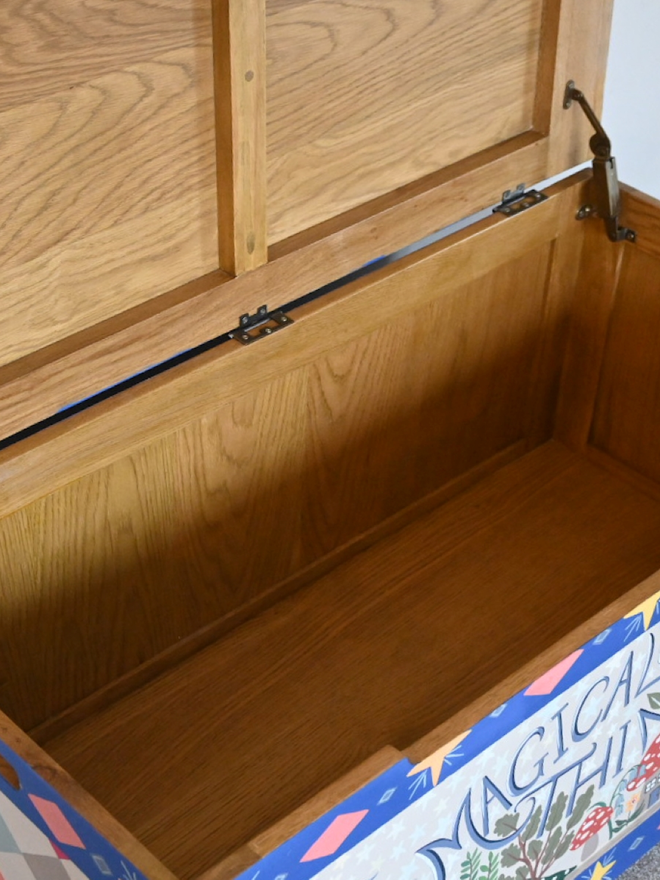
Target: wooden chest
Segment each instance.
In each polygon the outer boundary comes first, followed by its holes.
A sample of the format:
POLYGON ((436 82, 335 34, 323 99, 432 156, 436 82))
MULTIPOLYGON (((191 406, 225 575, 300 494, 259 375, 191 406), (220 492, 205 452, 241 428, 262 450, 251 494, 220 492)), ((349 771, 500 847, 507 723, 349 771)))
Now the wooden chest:
MULTIPOLYGON (((611 17, 611 0, 390 1, 240 0, 23 4, 10 0, 0 41, 1 220, 0 681, 0 796, 18 798, 34 824, 57 844, 58 857, 92 880, 118 872, 92 850, 56 795, 57 824, 29 764, 121 853, 126 877, 230 879, 265 858, 246 878, 355 877, 351 851, 370 876, 492 880, 615 876, 657 839, 640 827, 656 810, 652 750, 660 723, 655 647, 660 551, 660 203, 623 187, 620 217, 605 132, 594 139, 595 164, 535 195, 518 183, 543 181, 592 157, 595 120, 570 81, 599 108, 611 17), (467 735, 521 700, 525 695, 554 719, 555 752, 540 753, 523 787, 502 745, 516 724, 493 734, 478 801, 441 793, 467 735), (372 864, 365 839, 391 826, 399 795, 412 805, 438 803, 437 836, 446 849, 403 837, 372 864), (570 735, 555 704, 570 675, 581 703, 570 735), (574 847, 601 815, 610 835, 584 856, 574 847), (574 751, 593 740, 609 763, 588 765, 574 751), (385 821, 362 803, 375 778, 385 821), (565 796, 558 767, 584 770, 565 796)), ((550 721, 523 736, 528 762, 549 736, 550 721)))

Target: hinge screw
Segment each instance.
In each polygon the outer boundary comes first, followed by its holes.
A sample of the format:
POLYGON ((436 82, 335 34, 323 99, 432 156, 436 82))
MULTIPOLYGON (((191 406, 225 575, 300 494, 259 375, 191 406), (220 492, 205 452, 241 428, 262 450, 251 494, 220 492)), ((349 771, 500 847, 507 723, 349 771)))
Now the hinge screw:
POLYGON ((581 207, 577 213, 576 219, 580 220, 584 220, 597 215, 597 212, 594 206, 588 204, 581 207))

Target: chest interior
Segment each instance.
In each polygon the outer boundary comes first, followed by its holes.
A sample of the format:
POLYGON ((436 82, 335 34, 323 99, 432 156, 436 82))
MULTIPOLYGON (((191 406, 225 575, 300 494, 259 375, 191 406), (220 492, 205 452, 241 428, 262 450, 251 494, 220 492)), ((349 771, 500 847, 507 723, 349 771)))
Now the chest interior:
POLYGON ((510 220, 498 214, 287 311, 291 325, 246 348, 232 340, 4 452, 6 469, 30 446, 44 456, 62 456, 61 486, 13 510, 8 492, 0 533, 5 548, 3 583, 14 600, 3 615, 4 708, 168 866, 182 877, 196 877, 259 835, 365 759, 388 762, 416 750, 413 744, 660 568, 660 467, 658 445, 660 212, 652 201, 626 191, 626 220, 638 233, 637 244, 609 242, 598 220, 575 220, 590 186, 587 173, 551 188, 548 200, 510 220), (113 459, 104 464, 91 451, 102 435, 113 459))

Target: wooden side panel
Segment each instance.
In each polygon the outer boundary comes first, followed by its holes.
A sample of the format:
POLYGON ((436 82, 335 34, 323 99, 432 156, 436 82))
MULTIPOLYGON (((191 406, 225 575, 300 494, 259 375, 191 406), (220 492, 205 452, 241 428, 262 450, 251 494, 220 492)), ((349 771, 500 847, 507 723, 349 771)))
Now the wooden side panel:
POLYGON ((543 0, 496 0, 485 8, 480 0, 449 3, 370 0, 361 3, 308 0, 268 0, 268 117, 269 239, 275 242, 533 128, 540 50, 543 0))
POLYGON ((581 407, 574 407, 572 445, 586 448, 587 444, 615 458, 653 480, 660 480, 660 457, 657 440, 660 430, 660 272, 660 202, 626 188, 624 195, 624 223, 637 231, 637 244, 611 245, 599 224, 591 225, 585 245, 579 295, 576 301, 576 321, 565 378, 565 392, 575 400, 582 397, 581 407))
POLYGON ((547 439, 555 395, 549 378, 556 371, 555 356, 538 356, 562 309, 547 308, 564 202, 562 195, 513 220, 492 217, 479 226, 299 310, 290 328, 248 349, 231 343, 1 454, 3 494, 0 498, 0 595, 3 605, 0 647, 1 704, 26 727, 35 726, 166 651, 171 651, 204 628, 226 627, 330 563, 355 541, 373 541, 382 525, 440 491, 455 492, 499 462, 547 439))
POLYGON ((627 253, 617 291, 604 358, 591 435, 592 444, 654 479, 660 480, 660 448, 658 442, 660 427, 660 308, 660 258, 643 252, 637 252, 631 247, 627 253))
POLYGON ((203 0, 170 0, 85 3, 56 1, 37 5, 11 0, 0 9, 0 271, 3 281, 0 308, 0 363, 7 363, 218 267, 216 182, 210 8, 203 0))

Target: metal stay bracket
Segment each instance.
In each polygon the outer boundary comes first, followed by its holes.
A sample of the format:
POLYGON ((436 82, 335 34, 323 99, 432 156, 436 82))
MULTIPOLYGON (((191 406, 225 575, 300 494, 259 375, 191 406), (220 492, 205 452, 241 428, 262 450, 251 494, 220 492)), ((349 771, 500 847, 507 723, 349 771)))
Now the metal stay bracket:
POLYGON ((575 85, 574 81, 569 81, 566 88, 564 103, 564 109, 570 109, 574 101, 579 104, 596 132, 590 139, 590 147, 594 155, 593 168, 596 205, 584 205, 578 213, 578 219, 585 219, 591 216, 600 216, 604 221, 609 239, 614 242, 625 241, 635 243, 638 234, 633 230, 619 225, 619 218, 621 211, 621 201, 616 161, 612 154, 611 142, 600 121, 584 95, 575 85))

